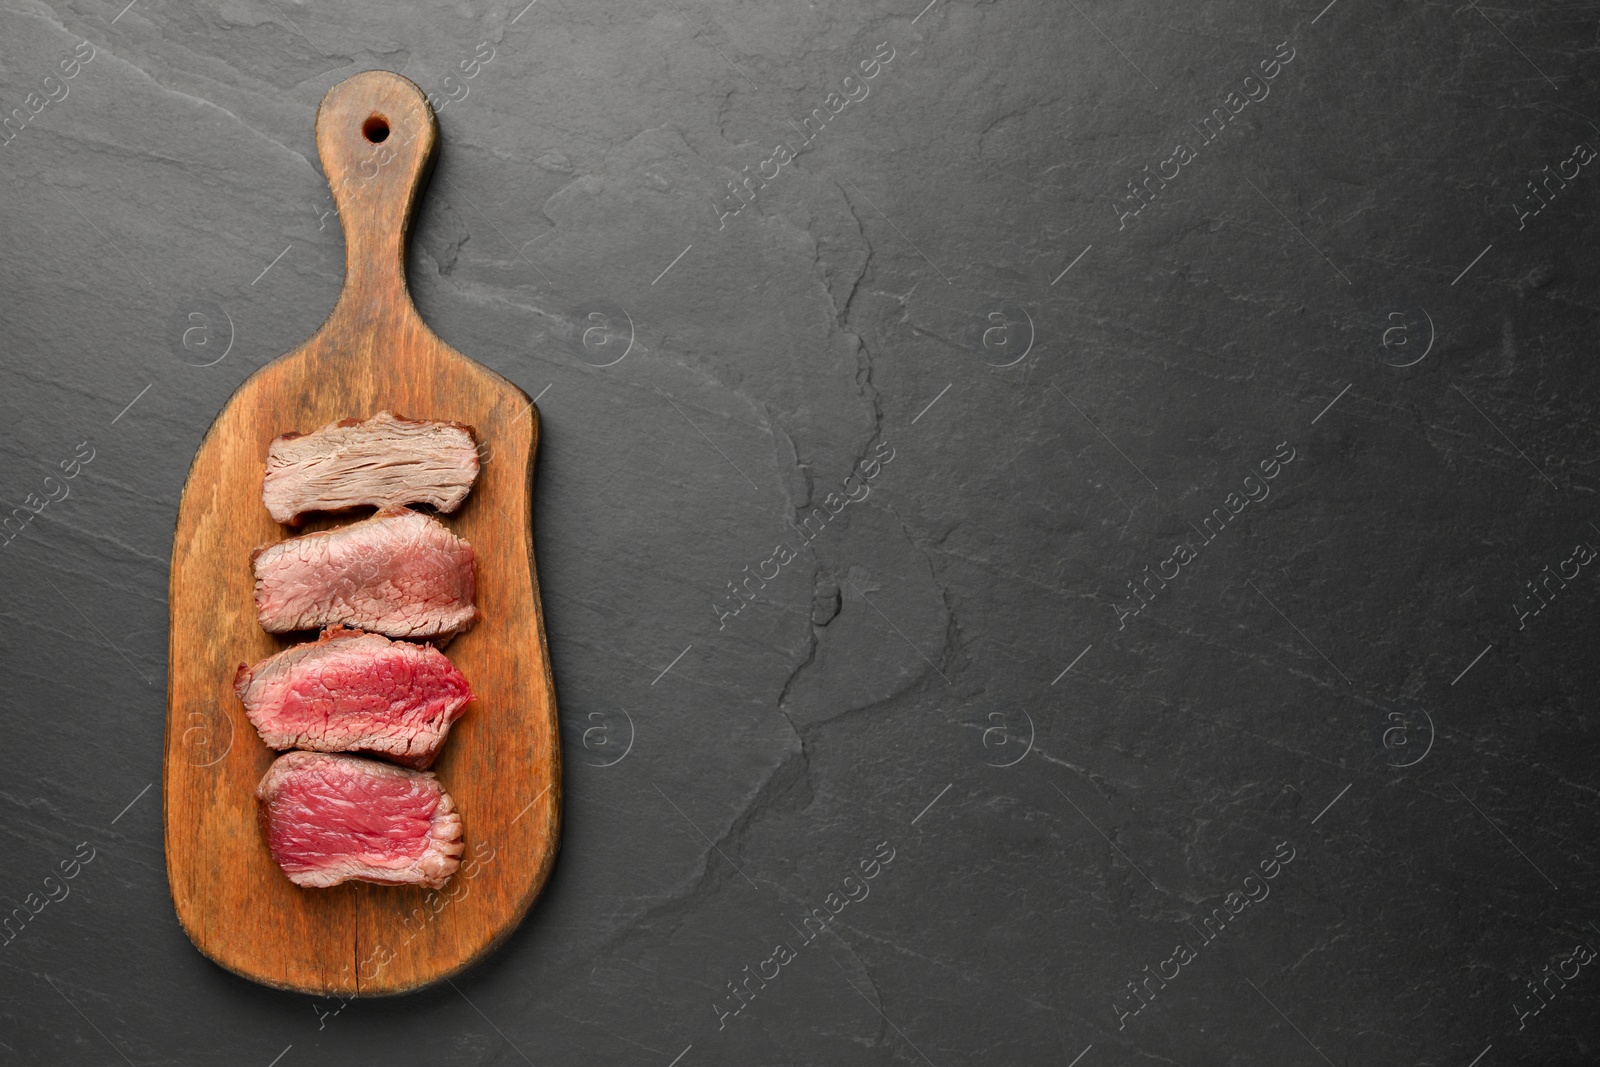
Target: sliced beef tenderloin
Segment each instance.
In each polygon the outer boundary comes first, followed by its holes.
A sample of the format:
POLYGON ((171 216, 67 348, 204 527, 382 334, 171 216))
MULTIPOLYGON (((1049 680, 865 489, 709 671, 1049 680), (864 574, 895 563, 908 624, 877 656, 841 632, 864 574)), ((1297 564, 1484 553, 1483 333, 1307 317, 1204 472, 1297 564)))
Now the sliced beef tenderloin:
POLYGON ((254 550, 255 603, 260 624, 267 632, 282 633, 342 624, 393 637, 421 638, 447 636, 469 628, 475 620, 473 548, 430 516, 401 507, 383 508, 371 518, 336 529, 296 537, 254 550))
POLYGON ((467 680, 438 649, 335 626, 324 632, 318 641, 294 646, 250 667, 241 664, 234 685, 250 719, 269 748, 376 754, 414 769, 428 769, 445 741, 450 727, 472 696, 467 680))
POLYGON ((365 420, 343 419, 306 434, 289 433, 271 441, 263 485, 263 501, 276 522, 298 525, 307 512, 340 511, 358 507, 427 504, 444 513, 454 511, 468 494, 479 471, 479 458, 472 428, 459 423, 405 419, 385 410, 365 420))
POLYGON ((256 788, 261 821, 271 853, 292 883, 307 887, 327 887, 354 880, 385 884, 417 884, 436 889, 442 887, 459 866, 463 849, 461 820, 450 797, 431 772, 419 772, 353 756, 297 751, 278 757, 256 788))

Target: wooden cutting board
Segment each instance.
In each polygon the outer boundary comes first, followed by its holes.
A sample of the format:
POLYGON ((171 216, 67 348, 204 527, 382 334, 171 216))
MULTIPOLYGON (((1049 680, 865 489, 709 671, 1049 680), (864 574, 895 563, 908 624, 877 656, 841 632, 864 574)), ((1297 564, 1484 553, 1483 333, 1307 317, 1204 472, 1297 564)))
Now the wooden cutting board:
POLYGON ((409 296, 404 271, 407 236, 438 141, 437 123, 421 89, 396 73, 369 70, 330 89, 317 111, 315 138, 347 238, 347 270, 343 289, 327 322, 303 346, 256 371, 233 395, 198 447, 179 508, 170 575, 170 665, 163 786, 166 856, 172 897, 184 930, 206 956, 240 975, 277 988, 341 996, 398 994, 447 977, 484 956, 514 929, 546 882, 558 847, 561 801, 558 722, 532 545, 532 478, 540 425, 537 409, 521 389, 450 348, 422 321, 409 296), (466 504, 443 522, 476 549, 476 600, 483 618, 446 649, 476 692, 433 769, 456 802, 464 823, 464 865, 442 891, 352 883, 320 890, 295 887, 272 860, 259 827, 254 789, 276 754, 261 743, 231 687, 236 670, 299 641, 263 633, 254 614, 251 549, 297 533, 339 525, 352 517, 326 518, 293 532, 270 519, 261 498, 265 457, 272 437, 386 409, 411 418, 458 421, 475 427, 486 460, 466 504))

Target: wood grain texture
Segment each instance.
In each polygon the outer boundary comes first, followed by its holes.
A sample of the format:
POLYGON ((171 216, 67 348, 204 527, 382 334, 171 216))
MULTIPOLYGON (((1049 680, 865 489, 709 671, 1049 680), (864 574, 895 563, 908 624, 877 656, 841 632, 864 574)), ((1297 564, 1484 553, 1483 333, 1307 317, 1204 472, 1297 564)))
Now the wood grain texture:
POLYGON ((410 299, 404 272, 406 238, 438 141, 436 120, 420 89, 397 74, 371 70, 331 88, 315 117, 318 147, 346 235, 348 273, 329 320, 300 348, 260 369, 232 396, 198 448, 180 504, 171 566, 169 690, 163 785, 167 866, 174 905, 184 929, 203 953, 230 970, 270 986, 316 994, 379 995, 404 992, 446 977, 485 955, 518 924, 549 876, 559 841, 561 794, 558 723, 532 546, 532 479, 539 427, 538 410, 519 388, 450 348, 422 321, 410 299), (298 889, 276 867, 258 827, 254 788, 275 755, 258 739, 231 687, 235 670, 304 639, 268 636, 255 621, 250 553, 255 546, 350 521, 350 517, 316 519, 297 531, 273 523, 260 498, 268 442, 280 432, 312 430, 337 418, 369 416, 384 408, 412 418, 453 420, 475 426, 486 457, 476 487, 446 525, 475 546, 480 622, 448 645, 447 654, 469 679, 477 697, 452 730, 434 771, 458 804, 467 848, 462 868, 442 892, 351 883, 328 889, 298 889), (377 135, 377 119, 389 129, 377 144, 362 129, 377 135))

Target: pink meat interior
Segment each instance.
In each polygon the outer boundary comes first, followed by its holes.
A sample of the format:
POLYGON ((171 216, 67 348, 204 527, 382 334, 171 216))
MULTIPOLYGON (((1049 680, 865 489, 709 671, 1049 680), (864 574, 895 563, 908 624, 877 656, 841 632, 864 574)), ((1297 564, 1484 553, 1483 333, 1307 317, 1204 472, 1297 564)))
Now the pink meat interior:
POLYGON ((421 857, 427 847, 431 824, 441 793, 408 776, 352 773, 333 763, 299 769, 283 783, 271 801, 270 848, 284 869, 316 869, 332 858, 351 858, 376 866, 402 866, 421 857))
POLYGON ((254 557, 256 607, 261 625, 270 632, 279 633, 341 623, 394 637, 425 637, 458 632, 470 627, 476 616, 473 548, 430 516, 399 507, 380 510, 372 518, 324 532, 309 534, 264 546, 254 557))
POLYGON ((265 719, 275 731, 307 737, 387 737, 438 729, 454 719, 453 713, 472 695, 465 678, 444 655, 430 647, 393 643, 374 635, 359 635, 303 647, 308 650, 278 670, 263 671, 242 695, 268 713, 265 719))

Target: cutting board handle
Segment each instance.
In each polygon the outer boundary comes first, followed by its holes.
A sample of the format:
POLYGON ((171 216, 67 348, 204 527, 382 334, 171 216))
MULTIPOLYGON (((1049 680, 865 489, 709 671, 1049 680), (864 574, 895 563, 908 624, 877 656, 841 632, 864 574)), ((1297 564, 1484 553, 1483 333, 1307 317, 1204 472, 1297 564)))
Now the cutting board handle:
POLYGON ((408 233, 439 143, 436 117, 422 90, 408 79, 389 71, 371 70, 354 75, 331 88, 320 103, 314 123, 319 154, 342 224, 348 252, 345 283, 330 321, 356 319, 369 330, 403 320, 419 320, 406 286, 405 257, 408 233))

